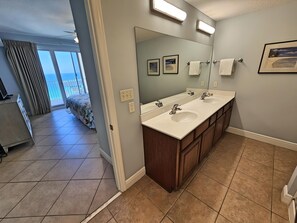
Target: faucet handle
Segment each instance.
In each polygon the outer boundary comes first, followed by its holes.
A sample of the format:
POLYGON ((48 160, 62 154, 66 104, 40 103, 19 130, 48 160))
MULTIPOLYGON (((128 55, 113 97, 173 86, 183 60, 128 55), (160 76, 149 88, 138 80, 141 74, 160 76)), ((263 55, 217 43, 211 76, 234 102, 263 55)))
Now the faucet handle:
POLYGON ((173 107, 173 109, 178 110, 182 110, 179 106, 181 105, 177 104, 174 104, 173 107))

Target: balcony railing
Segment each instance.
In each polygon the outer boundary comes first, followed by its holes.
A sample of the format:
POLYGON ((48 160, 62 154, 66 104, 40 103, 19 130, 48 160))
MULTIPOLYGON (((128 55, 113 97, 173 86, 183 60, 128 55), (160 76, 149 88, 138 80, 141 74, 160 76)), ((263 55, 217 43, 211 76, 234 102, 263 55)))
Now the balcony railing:
MULTIPOLYGON (((49 79, 46 80, 50 98, 51 102, 51 105, 54 106, 64 104, 63 98, 62 95, 59 84, 57 80, 47 80, 49 79)), ((81 79, 76 80, 64 80, 62 81, 66 96, 67 97, 74 95, 84 94, 85 92, 83 85, 83 83, 81 79)))

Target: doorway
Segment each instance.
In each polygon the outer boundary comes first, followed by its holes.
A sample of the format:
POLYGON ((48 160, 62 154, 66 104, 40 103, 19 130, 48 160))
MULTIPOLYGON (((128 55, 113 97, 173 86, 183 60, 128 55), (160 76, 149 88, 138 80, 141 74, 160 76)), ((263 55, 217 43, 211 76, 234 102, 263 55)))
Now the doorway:
POLYGON ((85 76, 83 64, 81 58, 80 52, 63 51, 43 50, 38 50, 38 53, 45 76, 46 82, 48 89, 52 108, 55 107, 65 105, 66 99, 67 97, 75 95, 79 95, 88 93, 88 88, 85 76))

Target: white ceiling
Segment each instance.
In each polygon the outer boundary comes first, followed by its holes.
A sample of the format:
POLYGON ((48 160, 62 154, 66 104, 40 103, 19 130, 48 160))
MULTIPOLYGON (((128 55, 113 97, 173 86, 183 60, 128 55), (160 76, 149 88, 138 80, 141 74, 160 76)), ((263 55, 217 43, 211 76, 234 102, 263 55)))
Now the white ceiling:
POLYGON ((27 35, 46 37, 50 37, 62 39, 73 39, 72 34, 68 34, 63 31, 73 31, 75 29, 71 10, 69 0, 0 0, 0 33, 11 33, 27 35))
POLYGON ((294 0, 184 0, 208 16, 216 21, 222 20, 228 18, 248 13, 267 8, 272 7, 286 3, 294 0))
MULTIPOLYGON (((72 31, 75 29, 71 10, 69 0, 0 0, 0 33, 8 33, 28 35, 72 40, 74 35, 65 33, 64 31, 72 31)), ((246 13, 286 3, 293 0, 184 0, 216 21, 246 13)))

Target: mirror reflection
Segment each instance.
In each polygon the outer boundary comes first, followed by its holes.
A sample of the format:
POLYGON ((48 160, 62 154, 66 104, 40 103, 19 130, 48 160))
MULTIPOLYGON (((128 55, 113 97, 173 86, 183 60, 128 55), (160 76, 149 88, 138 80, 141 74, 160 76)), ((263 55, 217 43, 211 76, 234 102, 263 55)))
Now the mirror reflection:
POLYGON ((192 41, 171 36, 137 27, 135 28, 138 74, 140 97, 141 109, 141 113, 147 112, 161 107, 167 103, 172 103, 185 97, 189 97, 193 95, 193 93, 197 93, 208 88, 210 69, 211 65, 206 62, 211 60, 212 46, 192 41))

